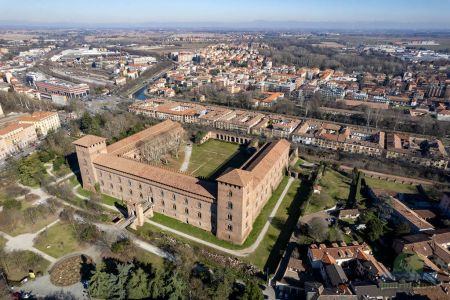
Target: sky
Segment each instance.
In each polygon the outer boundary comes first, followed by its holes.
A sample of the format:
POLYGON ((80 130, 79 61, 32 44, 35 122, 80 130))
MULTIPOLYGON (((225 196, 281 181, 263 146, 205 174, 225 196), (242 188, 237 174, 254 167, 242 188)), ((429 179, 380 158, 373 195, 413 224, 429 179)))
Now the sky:
POLYGON ((138 0, 0 0, 0 24, 4 25, 57 24, 75 24, 98 25, 105 24, 141 25, 162 24, 166 25, 187 24, 218 24, 232 26, 251 24, 256 26, 281 24, 327 24, 331 26, 339 24, 365 24, 376 27, 382 27, 395 24, 400 27, 429 28, 450 28, 450 0, 291 0, 172 0, 166 1, 138 0))

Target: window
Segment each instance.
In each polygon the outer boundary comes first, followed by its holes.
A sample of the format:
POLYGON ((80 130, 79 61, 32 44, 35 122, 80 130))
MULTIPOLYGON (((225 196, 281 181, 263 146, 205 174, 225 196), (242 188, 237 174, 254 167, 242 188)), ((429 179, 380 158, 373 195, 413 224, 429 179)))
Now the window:
POLYGON ((128 180, 128 181, 129 186, 133 185, 132 184, 130 180, 128 180))
POLYGON ((233 209, 233 203, 232 202, 228 202, 227 204, 227 208, 229 209, 233 209))
POLYGON ((164 192, 165 191, 161 190, 161 196, 164 197, 164 192))
POLYGON ((142 189, 142 186, 140 182, 138 187, 140 188, 138 189, 142 189))
POLYGON ((133 193, 133 192, 130 188, 129 193, 131 196, 133 193))
POLYGON ((233 194, 231 190, 228 192, 228 197, 232 197, 233 194))
POLYGON ((202 216, 201 212, 198 212, 197 215, 200 220, 202 216))
POLYGON ((112 178, 111 174, 109 174, 109 178, 111 181, 112 178))
POLYGON ((123 189, 120 185, 119 189, 121 193, 123 190, 123 189))
POLYGON ((202 206, 201 202, 198 202, 197 206, 200 210, 202 206))
POLYGON ((230 224, 227 225, 227 230, 230 231, 232 231, 232 225, 230 224))
POLYGON ((189 214, 189 209, 187 208, 185 208, 185 214, 189 214))
POLYGON ((185 197, 184 201, 185 205, 188 205, 188 198, 185 197))
POLYGON ((102 179, 100 182, 103 187, 104 185, 104 183, 102 179))
POLYGON ((143 198, 143 194, 141 192, 140 195, 139 195, 142 200, 143 198))
POLYGON ((103 175, 101 171, 99 171, 100 178, 101 176, 102 178, 102 174, 103 175))
POLYGON ((176 210, 176 206, 177 205, 173 204, 173 210, 176 210))
POLYGON ((118 177, 118 182, 121 183, 121 179, 122 178, 118 177))
POLYGON ((110 183, 110 188, 113 189, 113 185, 114 184, 110 183))
POLYGON ((164 208, 165 204, 164 199, 163 201, 162 199, 161 204, 164 208))
POLYGON ((230 214, 227 215, 227 220, 232 221, 232 215, 230 214))
POLYGON ((172 198, 175 202, 176 198, 176 195, 174 194, 173 193, 172 198))

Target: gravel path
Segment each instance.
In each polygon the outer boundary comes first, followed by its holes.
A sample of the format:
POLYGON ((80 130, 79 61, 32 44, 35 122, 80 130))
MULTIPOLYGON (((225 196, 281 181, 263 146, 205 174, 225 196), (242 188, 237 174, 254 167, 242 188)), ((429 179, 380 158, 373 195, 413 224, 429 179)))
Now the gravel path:
POLYGON ((185 155, 183 163, 181 167, 180 166, 180 171, 185 172, 188 170, 190 160, 192 153, 192 144, 187 144, 185 147, 185 155))

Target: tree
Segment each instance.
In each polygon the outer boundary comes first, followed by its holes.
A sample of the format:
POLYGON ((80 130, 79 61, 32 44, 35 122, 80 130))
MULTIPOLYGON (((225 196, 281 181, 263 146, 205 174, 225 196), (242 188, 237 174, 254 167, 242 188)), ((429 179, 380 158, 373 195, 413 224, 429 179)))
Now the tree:
POLYGON ((89 291, 90 295, 96 298, 101 298, 106 299, 110 298, 110 294, 115 284, 116 279, 114 274, 108 273, 104 271, 97 269, 91 277, 89 287, 89 291))
POLYGON ((308 234, 317 242, 321 242, 325 240, 328 236, 328 224, 326 220, 322 218, 318 217, 313 217, 315 218, 312 218, 308 225, 308 234))
POLYGON ((262 300, 264 297, 262 292, 257 283, 253 281, 249 281, 246 285, 243 294, 240 298, 242 300, 262 300))
POLYGON ((129 281, 127 285, 128 297, 128 298, 133 299, 141 299, 150 297, 150 292, 149 277, 142 268, 138 268, 137 270, 133 272, 129 281))
POLYGON ((386 222, 378 218, 372 218, 367 222, 366 227, 366 231, 368 239, 372 242, 376 241, 377 240, 382 236, 383 236, 385 232, 386 222))

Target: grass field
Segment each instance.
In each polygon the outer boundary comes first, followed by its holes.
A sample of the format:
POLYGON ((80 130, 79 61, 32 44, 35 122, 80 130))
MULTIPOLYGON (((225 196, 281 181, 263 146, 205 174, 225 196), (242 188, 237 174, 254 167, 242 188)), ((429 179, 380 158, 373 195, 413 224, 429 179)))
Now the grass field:
POLYGON ((38 236, 35 241, 34 246, 38 249, 56 258, 58 258, 70 253, 77 251, 81 249, 80 245, 76 239, 73 229, 70 224, 57 223, 57 224, 49 228, 38 236))
POLYGON ((348 199, 350 188, 351 179, 331 169, 327 169, 324 176, 320 180, 320 185, 322 188, 320 194, 313 194, 309 200, 309 202, 305 210, 305 214, 309 214, 313 213, 329 208, 333 207, 338 202, 346 202, 348 199))
POLYGON ((6 225, 0 227, 0 230, 12 236, 15 236, 26 233, 32 233, 37 231, 51 223, 59 217, 56 215, 49 214, 45 217, 40 217, 36 219, 35 223, 24 221, 27 219, 24 217, 20 217, 16 218, 13 222, 6 225))
POLYGON ((266 235, 262 241, 259 247, 251 254, 245 258, 245 260, 257 266, 261 269, 263 269, 271 252, 273 250, 277 240, 280 234, 284 227, 289 216, 289 209, 297 193, 301 183, 299 180, 295 180, 291 185, 276 214, 271 224, 270 225, 266 235))
MULTIPOLYGON (((212 233, 174 219, 158 213, 155 213, 153 219, 151 220, 161 224, 206 241, 228 249, 241 249, 246 248, 255 242, 277 201, 288 182, 288 177, 284 177, 282 181, 271 197, 263 208, 253 224, 253 228, 243 245, 236 245, 219 239, 212 233)), ((137 230, 137 235, 144 236, 146 235, 145 231, 151 231, 155 228, 149 224, 146 224, 137 230)), ((160 231, 162 230, 156 229, 160 231)))
POLYGON ((7 254, 6 258, 3 262, 4 271, 9 281, 17 282, 22 280, 29 274, 28 270, 32 270, 36 273, 40 272, 45 274, 50 264, 50 262, 38 255, 30 251, 16 251, 8 253, 7 254))
POLYGON ((404 193, 417 193, 417 187, 414 185, 405 184, 388 181, 366 177, 365 176, 365 181, 367 185, 371 187, 371 188, 382 189, 389 191, 404 193))
POLYGON ((137 248, 136 259, 141 262, 145 264, 151 264, 153 268, 161 269, 164 265, 164 258, 161 257, 147 251, 137 248))
POLYGON ((424 263, 420 257, 417 254, 413 253, 400 253, 396 258, 393 265, 393 271, 396 272, 416 272, 420 273, 423 269, 424 263))
POLYGON ((232 158, 239 150, 239 144, 230 143, 216 140, 209 140, 201 145, 193 145, 192 153, 189 164, 188 172, 195 176, 203 177, 207 178, 214 174, 217 169, 223 164, 232 158))

